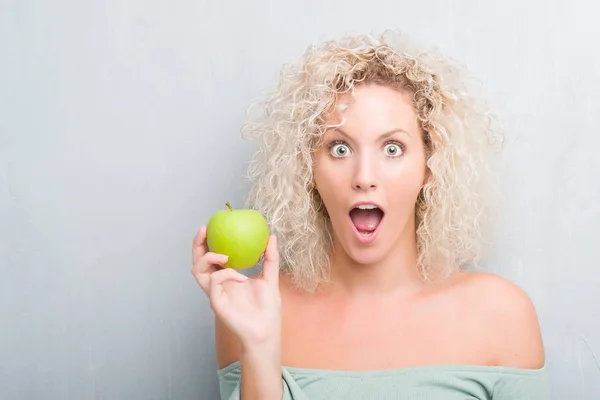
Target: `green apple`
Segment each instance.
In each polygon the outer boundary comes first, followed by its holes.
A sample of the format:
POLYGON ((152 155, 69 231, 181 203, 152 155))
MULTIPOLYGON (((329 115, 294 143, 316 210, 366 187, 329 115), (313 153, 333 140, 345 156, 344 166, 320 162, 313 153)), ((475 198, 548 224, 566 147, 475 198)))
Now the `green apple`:
POLYGON ((228 256, 228 262, 223 266, 237 270, 251 268, 257 264, 265 250, 269 239, 269 228, 266 220, 260 212, 250 209, 233 209, 227 201, 227 210, 220 210, 214 213, 207 224, 207 234, 206 238, 209 251, 228 256))

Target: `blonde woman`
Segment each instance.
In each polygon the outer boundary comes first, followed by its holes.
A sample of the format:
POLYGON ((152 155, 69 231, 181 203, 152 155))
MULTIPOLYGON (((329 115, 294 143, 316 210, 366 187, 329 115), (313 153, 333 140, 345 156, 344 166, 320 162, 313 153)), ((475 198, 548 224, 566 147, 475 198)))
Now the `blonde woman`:
POLYGON ((484 254, 494 190, 489 167, 497 139, 493 119, 461 67, 433 52, 426 52, 392 31, 379 36, 347 36, 308 48, 299 64, 283 68, 278 86, 244 128, 244 134, 259 145, 248 171, 252 185, 248 205, 263 213, 272 229, 260 276, 250 277, 222 266, 227 257, 206 251, 206 227, 202 227, 194 240, 192 272, 209 299, 215 315, 215 336, 221 399, 265 400, 276 399, 448 399, 549 399, 543 345, 535 309, 523 290, 498 275, 469 271, 484 254))

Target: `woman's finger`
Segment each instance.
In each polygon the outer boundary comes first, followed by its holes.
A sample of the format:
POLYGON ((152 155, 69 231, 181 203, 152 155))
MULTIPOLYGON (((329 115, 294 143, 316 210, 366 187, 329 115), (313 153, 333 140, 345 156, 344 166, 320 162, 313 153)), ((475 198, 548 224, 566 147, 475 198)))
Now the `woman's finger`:
POLYGON ((207 252, 192 268, 192 273, 205 293, 208 295, 209 293, 210 275, 218 271, 218 267, 222 267, 229 259, 226 255, 219 254, 212 252, 207 252))
POLYGON ((210 284, 209 295, 211 302, 214 307, 214 301, 218 299, 221 295, 223 291, 223 283, 227 281, 243 282, 250 278, 242 274, 231 268, 227 268, 214 272, 209 275, 210 284))
POLYGON ((193 240, 192 251, 192 263, 193 265, 197 264, 198 260, 207 253, 208 250, 206 244, 206 233, 207 229, 206 226, 202 226, 196 235, 193 240))
POLYGON ((270 282, 274 284, 278 284, 279 278, 279 253, 277 247, 277 240, 275 235, 271 235, 268 242, 267 247, 265 251, 263 265, 262 276, 265 280, 270 282))

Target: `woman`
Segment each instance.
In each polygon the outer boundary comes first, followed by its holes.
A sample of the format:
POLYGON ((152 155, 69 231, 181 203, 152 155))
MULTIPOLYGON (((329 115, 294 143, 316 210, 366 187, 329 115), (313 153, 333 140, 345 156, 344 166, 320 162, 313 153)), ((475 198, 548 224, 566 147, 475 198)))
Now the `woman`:
POLYGON ((209 298, 215 317, 215 337, 222 399, 512 399, 548 399, 543 345, 534 306, 522 289, 496 275, 465 270, 476 264, 483 253, 493 179, 487 173, 494 136, 492 120, 462 74, 462 69, 434 53, 416 50, 402 37, 388 31, 377 40, 368 36, 346 37, 310 48, 299 65, 284 68, 277 90, 266 100, 261 112, 244 129, 260 145, 248 169, 252 184, 248 205, 264 213, 272 231, 260 276, 250 278, 223 266, 227 256, 207 252, 205 227, 201 228, 193 244, 193 274, 209 298))

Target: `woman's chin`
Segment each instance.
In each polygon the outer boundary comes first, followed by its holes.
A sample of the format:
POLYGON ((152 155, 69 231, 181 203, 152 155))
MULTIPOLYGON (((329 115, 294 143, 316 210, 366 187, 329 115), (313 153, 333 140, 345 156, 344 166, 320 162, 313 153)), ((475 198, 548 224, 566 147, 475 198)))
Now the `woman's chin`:
POLYGON ((355 245, 348 246, 346 249, 347 256, 355 263, 361 265, 371 265, 379 263, 383 257, 383 252, 375 247, 365 248, 360 247, 355 245))

